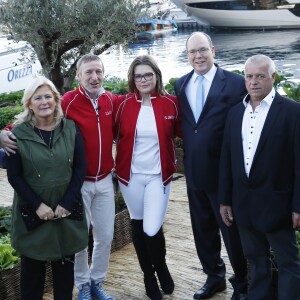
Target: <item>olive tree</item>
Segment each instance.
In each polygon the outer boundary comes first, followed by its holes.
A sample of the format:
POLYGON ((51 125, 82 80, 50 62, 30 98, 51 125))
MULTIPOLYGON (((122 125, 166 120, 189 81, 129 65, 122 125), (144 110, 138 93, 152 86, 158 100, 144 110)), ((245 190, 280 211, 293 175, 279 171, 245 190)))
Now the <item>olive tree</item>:
POLYGON ((34 49, 36 57, 32 57, 33 60, 37 58, 40 62, 45 76, 52 80, 60 91, 63 92, 70 89, 75 77, 76 63, 80 56, 86 53, 91 52, 98 55, 113 45, 126 43, 130 36, 134 35, 136 28, 136 21, 147 13, 145 9, 148 5, 148 0, 112 0, 108 1, 104 0, 0 0, 0 24, 6 33, 10 33, 15 40, 24 40, 30 43, 34 49))

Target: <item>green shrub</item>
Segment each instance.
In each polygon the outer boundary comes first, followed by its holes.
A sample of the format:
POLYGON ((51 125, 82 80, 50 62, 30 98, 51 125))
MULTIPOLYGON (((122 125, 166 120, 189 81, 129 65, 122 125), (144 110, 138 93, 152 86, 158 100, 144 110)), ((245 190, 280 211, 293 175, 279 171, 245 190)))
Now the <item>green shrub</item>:
POLYGON ((8 102, 7 103, 19 104, 19 105, 21 104, 21 100, 23 96, 23 91, 17 91, 19 92, 5 93, 0 94, 0 104, 8 102))
POLYGON ((300 231, 296 231, 296 238, 297 244, 299 251, 299 260, 300 258, 300 231))
POLYGON ((125 80, 118 77, 112 76, 114 77, 105 77, 103 84, 104 89, 111 92, 111 93, 120 95, 128 93, 128 82, 125 80))
POLYGON ((16 264, 20 262, 20 254, 14 249, 12 247, 10 243, 10 235, 8 234, 6 235, 1 237, 0 240, 0 270, 5 270, 13 268, 16 264))
POLYGON ((22 107, 21 106, 17 106, 13 107, 8 106, 6 107, 0 108, 0 129, 2 129, 13 122, 14 120, 14 116, 18 114, 22 111, 22 107))
POLYGON ((9 233, 10 233, 11 229, 11 216, 12 212, 10 207, 0 207, 0 237, 9 233))
POLYGON ((125 202, 121 193, 119 189, 115 194, 115 213, 121 212, 123 210, 127 208, 125 202))
POLYGON ((177 78, 171 78, 167 84, 165 86, 166 91, 170 94, 175 95, 174 86, 175 82, 177 78))
POLYGON ((183 139, 178 137, 175 137, 175 144, 176 148, 184 149, 183 148, 183 139))
POLYGON ((279 85, 282 81, 286 79, 287 78, 283 75, 276 73, 275 76, 275 81, 273 85, 276 91, 278 89, 279 85))
POLYGON ((288 98, 289 98, 298 102, 300 102, 300 84, 297 84, 293 82, 286 82, 282 84, 283 89, 286 94, 287 94, 288 98))
POLYGON ((10 239, 11 223, 11 214, 12 212, 10 207, 0 207, 0 270, 4 270, 13 268, 20 260, 20 256, 19 253, 12 248, 10 239))

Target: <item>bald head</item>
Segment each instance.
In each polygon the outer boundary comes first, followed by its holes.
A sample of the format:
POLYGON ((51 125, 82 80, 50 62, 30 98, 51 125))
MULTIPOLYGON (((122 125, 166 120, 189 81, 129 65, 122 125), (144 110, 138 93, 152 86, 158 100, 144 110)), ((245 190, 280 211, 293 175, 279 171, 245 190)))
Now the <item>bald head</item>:
POLYGON ((188 38, 187 39, 186 44, 186 48, 187 50, 189 40, 192 38, 192 39, 195 38, 199 37, 206 38, 211 48, 213 47, 213 44, 211 39, 209 35, 203 32, 193 32, 193 34, 192 32, 188 38))
POLYGON ((199 75, 203 75, 209 71, 212 67, 214 63, 215 51, 211 38, 207 34, 203 32, 193 32, 188 38, 186 42, 186 48, 189 61, 195 72, 199 75))

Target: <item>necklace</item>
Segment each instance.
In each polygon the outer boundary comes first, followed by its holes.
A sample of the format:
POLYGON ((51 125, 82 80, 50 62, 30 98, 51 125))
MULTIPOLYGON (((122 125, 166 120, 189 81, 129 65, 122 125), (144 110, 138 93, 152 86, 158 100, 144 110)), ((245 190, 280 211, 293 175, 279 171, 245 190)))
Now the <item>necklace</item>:
POLYGON ((46 142, 39 128, 36 127, 42 140, 44 141, 44 143, 50 147, 51 147, 51 145, 53 134, 53 130, 51 130, 50 134, 49 143, 46 142))

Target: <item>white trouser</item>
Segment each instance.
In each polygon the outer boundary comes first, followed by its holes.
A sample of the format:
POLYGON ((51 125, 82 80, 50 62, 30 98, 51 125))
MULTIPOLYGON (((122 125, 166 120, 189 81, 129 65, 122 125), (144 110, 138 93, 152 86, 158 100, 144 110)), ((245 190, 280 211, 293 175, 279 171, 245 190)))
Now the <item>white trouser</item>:
POLYGON ((93 234, 94 244, 92 258, 92 262, 89 268, 88 263, 88 253, 87 248, 75 255, 75 265, 74 267, 75 283, 77 287, 92 280, 96 282, 103 282, 105 278, 108 268, 111 247, 111 243, 113 238, 114 225, 115 207, 114 193, 112 181, 112 177, 110 174, 100 181, 94 182, 85 181, 81 190, 83 196, 88 226, 92 223, 93 229, 93 234))
POLYGON ((153 175, 141 174, 133 173, 128 186, 126 186, 120 182, 120 188, 127 206, 131 219, 143 220, 143 228, 145 233, 149 236, 154 236, 158 232, 162 225, 166 213, 169 197, 171 183, 164 187, 161 178, 161 174, 153 175))

